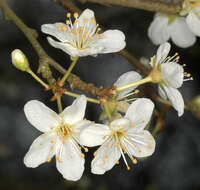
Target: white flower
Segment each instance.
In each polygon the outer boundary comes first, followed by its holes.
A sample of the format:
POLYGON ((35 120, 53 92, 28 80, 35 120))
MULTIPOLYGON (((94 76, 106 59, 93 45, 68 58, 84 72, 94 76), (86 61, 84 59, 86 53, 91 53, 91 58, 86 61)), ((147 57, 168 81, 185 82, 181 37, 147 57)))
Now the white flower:
MULTIPOLYGON (((120 114, 116 111, 125 112, 126 112, 129 106, 130 106, 129 102, 135 100, 133 99, 129 99, 127 100, 123 99, 131 95, 135 94, 140 91, 138 90, 137 90, 134 92, 132 92, 133 90, 137 88, 137 86, 129 88, 128 89, 120 91, 117 96, 116 99, 112 99, 114 100, 108 102, 110 110, 110 112, 114 115, 111 115, 115 118, 119 118, 120 116, 120 114)), ((138 81, 142 78, 140 74, 134 71, 129 71, 121 75, 113 85, 113 86, 118 87, 119 87, 133 83, 138 81)), ((100 120, 102 120, 106 119, 104 122, 107 123, 107 118, 106 112, 102 112, 101 117, 100 115, 100 120)))
POLYGON ((49 37, 47 38, 49 42, 53 47, 58 48, 62 50, 73 57, 81 56, 94 55, 101 53, 108 53, 117 52, 123 49, 126 45, 125 41, 125 37, 122 31, 116 30, 108 30, 101 34, 99 33, 100 31, 99 25, 96 22, 93 11, 89 9, 85 9, 79 18, 77 13, 73 14, 75 19, 74 25, 71 20, 71 14, 68 12, 67 17, 66 24, 63 23, 47 24, 42 25, 41 29, 43 33, 49 34, 57 38, 61 42, 58 42, 49 37))
POLYGON ((130 169, 125 157, 125 154, 127 154, 135 165, 138 161, 133 157, 137 157, 139 158, 149 156, 154 152, 155 148, 155 143, 154 139, 150 133, 146 130, 144 130, 145 127, 150 120, 154 107, 154 105, 151 100, 144 98, 140 98, 132 103, 128 109, 124 117, 120 119, 117 119, 111 122, 109 126, 101 124, 94 124, 83 129, 80 135, 80 141, 85 145, 91 147, 101 145, 101 146, 94 154, 95 157, 91 163, 91 167, 92 173, 97 174, 103 174, 107 171, 111 169, 119 160, 122 154, 123 158, 128 170, 130 169))
MULTIPOLYGON (((190 29, 186 23, 185 18, 183 17, 176 16, 163 14, 161 13, 157 13, 154 18, 154 19, 149 27, 148 31, 148 35, 149 37, 155 45, 159 45, 163 43, 168 41, 171 38, 174 43, 178 46, 184 48, 186 48, 193 45, 195 43, 196 39, 195 35, 192 33, 190 29)), ((197 26, 200 27, 200 25, 197 26)))
MULTIPOLYGON (((63 176, 66 179, 74 181, 80 179, 84 170, 84 155, 81 151, 78 145, 79 141, 79 133, 82 128, 90 124, 90 122, 83 120, 84 115, 87 101, 86 102, 86 97, 82 95, 74 101, 72 105, 64 109, 64 110, 59 116, 57 114, 42 103, 36 100, 29 101, 25 106, 24 109, 25 114, 29 122, 35 127, 44 133, 35 139, 30 148, 24 159, 24 164, 28 167, 34 168, 45 162, 50 162, 52 157, 55 155, 56 157, 56 165, 58 170, 63 176)), ((87 151, 86 147, 84 151, 87 151)))
POLYGON ((200 36, 200 1, 196 1, 198 2, 194 3, 194 6, 193 4, 189 13, 186 18, 186 22, 191 31, 197 36, 200 36))
POLYGON ((156 61, 152 63, 151 61, 152 66, 157 69, 160 70, 162 79, 160 83, 158 88, 160 96, 165 99, 169 99, 169 100, 174 108, 178 113, 178 116, 182 116, 184 112, 184 102, 181 93, 176 89, 181 87, 183 83, 183 81, 192 80, 192 78, 186 79, 184 79, 184 75, 186 77, 190 77, 190 74, 184 72, 183 66, 179 65, 181 64, 176 64, 179 59, 177 52, 174 56, 170 57, 172 58, 167 57, 169 52, 171 48, 170 44, 166 42, 159 47, 157 51, 157 54, 154 61, 156 61))

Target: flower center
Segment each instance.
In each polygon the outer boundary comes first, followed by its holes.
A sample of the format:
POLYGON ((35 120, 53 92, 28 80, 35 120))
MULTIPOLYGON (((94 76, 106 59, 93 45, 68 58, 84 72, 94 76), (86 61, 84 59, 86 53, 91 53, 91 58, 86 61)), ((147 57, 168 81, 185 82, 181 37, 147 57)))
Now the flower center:
POLYGON ((100 29, 98 24, 96 24, 96 21, 94 17, 90 19, 84 18, 81 24, 79 20, 78 16, 79 17, 78 13, 74 13, 74 23, 72 22, 70 13, 67 13, 67 17, 66 24, 68 26, 63 26, 65 25, 61 24, 58 26, 58 30, 61 30, 66 32, 67 34, 65 35, 70 35, 70 45, 71 45, 75 48, 81 50, 83 50, 90 47, 90 45, 99 39, 103 39, 105 37, 99 33, 101 29, 100 29))
POLYGON ((61 122, 57 129, 57 131, 56 131, 58 136, 62 142, 64 144, 66 140, 67 140, 71 137, 73 133, 72 128, 73 127, 63 122, 61 122))

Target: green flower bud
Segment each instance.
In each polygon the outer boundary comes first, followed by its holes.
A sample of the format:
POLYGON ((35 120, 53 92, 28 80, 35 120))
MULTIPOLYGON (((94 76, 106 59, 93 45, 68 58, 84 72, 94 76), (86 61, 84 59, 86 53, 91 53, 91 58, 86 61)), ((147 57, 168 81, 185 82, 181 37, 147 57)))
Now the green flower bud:
POLYGON ((28 60, 25 55, 21 50, 17 49, 13 50, 15 51, 12 51, 11 55, 12 63, 16 68, 22 71, 28 71, 29 67, 29 63, 28 60))

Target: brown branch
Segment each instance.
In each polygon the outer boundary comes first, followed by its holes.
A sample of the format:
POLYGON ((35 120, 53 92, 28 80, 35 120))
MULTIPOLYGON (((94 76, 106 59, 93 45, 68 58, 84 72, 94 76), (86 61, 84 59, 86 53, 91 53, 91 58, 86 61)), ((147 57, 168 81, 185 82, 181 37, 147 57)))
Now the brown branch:
MULTIPOLYGON (((179 13, 181 10, 181 4, 178 4, 168 3, 152 0, 80 0, 83 2, 100 3, 98 4, 111 5, 122 6, 131 8, 135 8, 149 11, 162 12, 170 13, 175 14, 179 13)), ((67 0, 66 0, 64 1, 69 1, 67 0)), ((63 1, 65 0, 61 0, 63 1)))

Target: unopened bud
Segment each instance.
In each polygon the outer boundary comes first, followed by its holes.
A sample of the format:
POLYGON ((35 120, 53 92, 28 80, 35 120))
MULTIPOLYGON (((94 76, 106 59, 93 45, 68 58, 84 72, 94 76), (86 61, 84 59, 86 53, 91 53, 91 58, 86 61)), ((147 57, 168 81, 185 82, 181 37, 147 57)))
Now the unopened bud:
POLYGON ((28 60, 25 55, 21 50, 17 49, 13 50, 15 51, 12 51, 11 55, 12 63, 16 68, 22 71, 27 71, 29 68, 29 64, 28 60))

